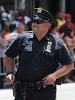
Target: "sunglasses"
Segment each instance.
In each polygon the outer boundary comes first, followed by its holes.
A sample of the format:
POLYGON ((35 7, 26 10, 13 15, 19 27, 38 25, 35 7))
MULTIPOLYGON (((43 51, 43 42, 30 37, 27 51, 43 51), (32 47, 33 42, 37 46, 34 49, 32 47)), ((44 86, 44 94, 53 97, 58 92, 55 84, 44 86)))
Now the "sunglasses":
POLYGON ((49 23, 49 21, 39 20, 32 20, 32 23, 41 24, 45 23, 49 23))

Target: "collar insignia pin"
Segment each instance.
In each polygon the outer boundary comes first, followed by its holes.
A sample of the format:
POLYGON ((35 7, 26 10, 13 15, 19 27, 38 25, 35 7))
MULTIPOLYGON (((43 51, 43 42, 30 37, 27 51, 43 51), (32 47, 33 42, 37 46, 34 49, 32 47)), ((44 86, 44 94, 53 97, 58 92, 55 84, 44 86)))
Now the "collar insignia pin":
POLYGON ((50 52, 51 52, 51 48, 52 42, 49 42, 49 40, 46 48, 45 51, 50 52))

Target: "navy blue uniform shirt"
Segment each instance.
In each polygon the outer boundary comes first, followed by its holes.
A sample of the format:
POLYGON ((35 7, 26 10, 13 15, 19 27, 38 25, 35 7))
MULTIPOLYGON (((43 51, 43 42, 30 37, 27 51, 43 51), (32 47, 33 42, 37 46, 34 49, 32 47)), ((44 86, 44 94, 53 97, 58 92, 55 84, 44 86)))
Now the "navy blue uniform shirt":
POLYGON ((64 41, 62 41, 58 38, 53 36, 53 35, 49 33, 40 41, 38 41, 38 40, 34 34, 32 33, 24 33, 26 34, 22 34, 16 38, 16 39, 8 48, 5 53, 8 57, 16 58, 14 57, 19 56, 19 65, 18 69, 16 73, 16 79, 20 81, 38 81, 45 77, 47 75, 54 72, 54 70, 55 72, 60 62, 61 65, 69 64, 73 62, 73 60, 68 50, 63 42, 64 41))

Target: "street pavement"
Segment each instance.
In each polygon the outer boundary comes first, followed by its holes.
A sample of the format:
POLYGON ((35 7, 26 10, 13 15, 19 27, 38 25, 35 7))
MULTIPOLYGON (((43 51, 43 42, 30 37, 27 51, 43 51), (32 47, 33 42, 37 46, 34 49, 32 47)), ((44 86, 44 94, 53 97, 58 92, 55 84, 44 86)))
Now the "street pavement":
POLYGON ((13 94, 12 93, 12 89, 0 89, 0 100, 14 100, 13 94))
POLYGON ((57 100, 75 100, 75 83, 66 83, 64 84, 63 84, 59 86, 57 86, 57 100))
MULTIPOLYGON (((64 84, 57 86, 57 100, 75 100, 75 83, 68 83, 64 84)), ((0 100, 14 100, 13 93, 12 94, 12 89, 0 89, 0 100)))

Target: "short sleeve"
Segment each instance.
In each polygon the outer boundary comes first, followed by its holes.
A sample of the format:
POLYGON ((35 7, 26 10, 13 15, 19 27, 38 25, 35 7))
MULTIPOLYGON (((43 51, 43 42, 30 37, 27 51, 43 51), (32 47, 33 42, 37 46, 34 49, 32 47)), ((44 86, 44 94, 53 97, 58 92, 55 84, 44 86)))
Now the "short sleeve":
POLYGON ((15 58, 18 54, 19 50, 18 49, 18 44, 19 42, 17 37, 9 46, 6 50, 5 53, 8 57, 10 57, 15 58))
POLYGON ((62 65, 66 65, 71 63, 74 62, 73 58, 68 49, 64 43, 65 42, 59 42, 61 43, 61 47, 59 48, 59 52, 57 52, 57 55, 60 55, 58 56, 59 58, 58 57, 59 61, 62 65))

